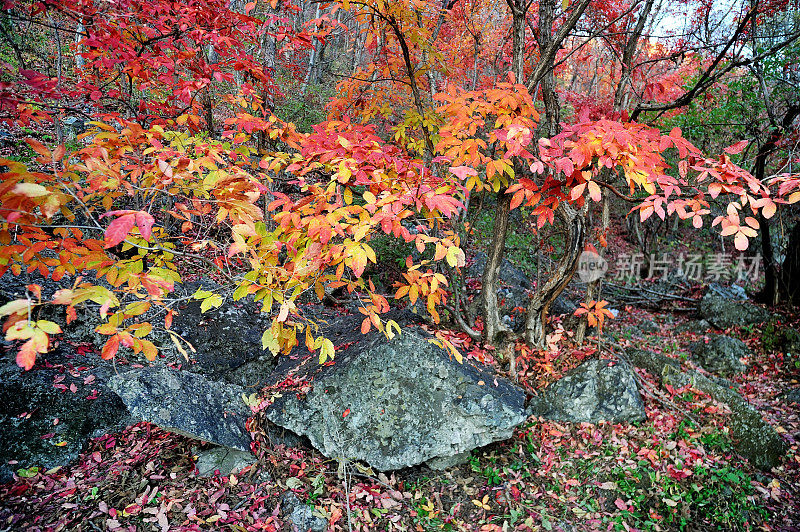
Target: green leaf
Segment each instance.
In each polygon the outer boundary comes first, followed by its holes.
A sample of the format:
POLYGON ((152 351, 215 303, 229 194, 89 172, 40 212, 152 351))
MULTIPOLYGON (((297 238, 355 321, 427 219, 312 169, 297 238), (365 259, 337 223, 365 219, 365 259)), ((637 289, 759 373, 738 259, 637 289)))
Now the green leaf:
POLYGON ((296 489, 300 489, 304 487, 304 483, 299 478, 295 477, 291 477, 286 480, 286 484, 287 488, 294 490, 296 489))
POLYGON ((39 472, 41 468, 34 466, 26 469, 22 468, 17 471, 17 475, 22 478, 30 478, 35 477, 39 472))
POLYGON ((214 295, 213 292, 201 289, 198 289, 193 295, 192 297, 197 300, 202 300, 214 295))
POLYGON ((210 296, 202 300, 201 307, 201 313, 205 313, 207 311, 212 308, 217 308, 221 305, 223 301, 220 295, 215 294, 211 294, 210 296))
POLYGON ((261 340, 262 344, 262 349, 269 349, 273 355, 277 355, 279 351, 280 347, 277 340, 273 334, 271 329, 268 329, 263 332, 261 340))
POLYGON ((237 301, 248 295, 249 289, 249 284, 245 284, 239 285, 233 294, 233 298, 237 301))

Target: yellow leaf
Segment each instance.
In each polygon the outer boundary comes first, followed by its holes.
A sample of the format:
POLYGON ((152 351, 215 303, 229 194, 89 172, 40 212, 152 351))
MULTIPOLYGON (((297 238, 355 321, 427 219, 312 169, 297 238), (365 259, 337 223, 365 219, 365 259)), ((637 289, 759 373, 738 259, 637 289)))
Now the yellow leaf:
POLYGON ((147 360, 152 362, 156 358, 158 351, 154 344, 147 340, 141 340, 143 353, 147 360))
POLYGON ((52 193, 41 185, 33 183, 19 183, 14 187, 13 192, 15 194, 21 195, 32 198, 44 196, 52 193))
POLYGON ((59 325, 53 322, 44 320, 39 320, 36 322, 36 326, 43 331, 48 334, 58 334, 62 332, 62 330, 59 325))
POLYGON ((24 320, 17 322, 7 330, 5 338, 9 341, 12 340, 26 340, 32 337, 35 331, 33 327, 32 328, 27 320, 24 320))
POLYGON ((320 350, 319 359, 319 363, 321 364, 325 363, 327 359, 334 359, 334 348, 333 343, 327 338, 323 340, 320 350))
POLYGON ((1 306, 0 307, 0 316, 4 316, 12 314, 19 314, 21 315, 27 312, 29 304, 28 300, 21 300, 17 300, 11 301, 1 306))
POLYGON ((266 329, 262 335, 262 349, 269 349, 273 355, 277 355, 280 349, 280 346, 271 329, 266 329))
MULTIPOLYGON (((177 334, 169 330, 167 330, 173 343, 177 349, 184 357, 186 361, 189 361, 189 356, 185 349, 184 349, 180 343, 180 340, 177 334)), ((191 348, 191 344, 190 345, 191 348)))
POLYGON ((350 248, 350 256, 348 262, 350 267, 357 278, 361 277, 366 266, 367 260, 367 256, 365 250, 359 245, 355 245, 350 248))
POLYGON ((386 324, 386 334, 389 339, 393 339, 395 335, 401 334, 401 330, 399 325, 393 320, 388 320, 386 324), (396 334, 392 331, 393 327, 397 331, 396 334))
POLYGON ((447 251, 446 257, 446 261, 452 268, 457 266, 462 267, 465 265, 465 257, 464 253, 460 248, 455 246, 451 246, 447 251))
POLYGON ((419 289, 417 285, 413 285, 410 287, 409 296, 409 300, 412 305, 415 303, 419 295, 419 289))

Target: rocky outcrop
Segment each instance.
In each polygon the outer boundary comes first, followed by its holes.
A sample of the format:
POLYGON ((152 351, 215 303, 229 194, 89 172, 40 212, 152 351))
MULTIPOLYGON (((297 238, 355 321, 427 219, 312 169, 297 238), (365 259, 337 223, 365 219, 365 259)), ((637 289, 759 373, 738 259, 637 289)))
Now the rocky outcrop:
POLYGON ((743 301, 749 299, 744 288, 735 284, 727 286, 714 282, 708 284, 706 292, 708 294, 725 299, 737 301, 743 301))
POLYGON ((554 299, 549 308, 549 313, 554 316, 564 315, 571 316, 577 308, 577 305, 572 301, 565 297, 563 293, 554 299))
POLYGON ((391 340, 376 332, 364 336, 358 331, 362 317, 340 319, 328 328, 326 335, 334 344, 348 346, 337 351, 333 365, 320 366, 310 354, 292 360, 287 358, 274 374, 274 382, 307 382, 302 393, 282 393, 266 411, 266 417, 272 422, 291 431, 307 436, 315 447, 328 457, 361 460, 380 470, 391 470, 422 463, 433 458, 453 456, 511 436, 515 427, 525 420, 524 391, 469 360, 460 364, 440 347, 431 342, 433 338, 406 318, 395 316, 403 325, 403 333, 391 340))
POLYGON ((282 514, 284 515, 290 530, 300 532, 325 532, 328 528, 328 520, 321 516, 315 513, 313 509, 301 501, 297 495, 291 491, 287 491, 281 497, 282 514))
MULTIPOLYGON (((503 259, 499 267, 497 296, 500 314, 505 324, 514 330, 519 330, 524 324, 524 311, 519 310, 527 308, 529 301, 529 292, 532 288, 531 283, 527 276, 506 259, 503 259)), ((474 262, 467 268, 467 276, 481 279, 488 260, 486 253, 481 252, 475 255, 474 262)))
POLYGON ((791 403, 800 403, 800 388, 795 388, 788 391, 781 395, 781 398, 785 401, 791 403))
MULTIPOLYGON (((270 352, 262 349, 261 340, 262 332, 272 324, 269 316, 260 312, 257 304, 247 304, 230 301, 219 308, 202 313, 200 301, 192 300, 178 308, 179 314, 174 318, 172 330, 193 346, 196 352, 191 354, 193 363, 186 366, 190 371, 202 374, 206 378, 246 387, 253 387, 255 391, 263 386, 275 365, 274 358, 270 352)), ((172 349, 171 341, 165 347, 172 349)))
MULTIPOLYGON (((270 352, 262 350, 261 335, 271 324, 270 315, 260 312, 260 305, 252 302, 226 300, 221 307, 201 312, 201 302, 190 298, 200 288, 221 293, 220 287, 211 283, 190 283, 186 285, 176 285, 173 297, 184 300, 172 307, 176 311, 170 332, 181 338, 178 342, 189 357, 188 361, 175 346, 174 336, 162 331, 152 333, 148 337, 166 358, 159 358, 156 363, 171 362, 211 379, 252 388, 256 390, 266 382, 266 378, 275 367, 275 361, 270 352)), ((60 338, 71 343, 90 343, 99 351, 108 337, 96 333, 95 329, 104 322, 99 313, 99 305, 86 304, 77 306, 77 319, 67 325, 64 306, 43 306, 40 318, 57 322, 64 331, 60 338)), ((66 276, 60 284, 33 274, 29 280, 7 274, 0 278, 0 305, 11 299, 24 298, 27 281, 34 282, 42 287, 43 300, 48 300, 62 285, 69 285, 73 280, 66 276)), ((121 347, 117 358, 148 364, 142 355, 134 355, 130 349, 121 347)), ((141 317, 140 321, 160 322, 163 318, 155 307, 141 317)))
MULTIPOLYGON (((499 269, 499 280, 501 284, 526 290, 531 288, 531 283, 527 276, 519 269, 506 259, 503 259, 499 269)), ((467 277, 481 278, 488 261, 488 256, 482 252, 478 252, 467 269, 467 277)))
POLYGON ((695 334, 705 334, 713 327, 711 323, 704 319, 698 321, 694 320, 689 320, 684 322, 673 329, 677 332, 687 332, 695 334))
POLYGON ((745 364, 741 362, 741 358, 748 358, 753 354, 743 341, 724 335, 711 335, 709 342, 696 342, 691 344, 689 348, 694 358, 699 362, 702 367, 711 373, 725 377, 732 376, 744 372, 746 368, 745 364))
POLYGON ((733 413, 729 422, 735 446, 738 452, 758 468, 766 470, 779 465, 788 448, 787 444, 770 424, 763 420, 761 414, 736 391, 728 387, 720 385, 697 372, 683 369, 677 360, 645 350, 632 350, 625 355, 634 365, 647 371, 658 378, 665 384, 677 387, 690 385, 708 394, 716 400, 727 404, 733 413))
POLYGON ((34 466, 46 469, 66 464, 78 457, 88 439, 125 426, 128 420, 127 411, 121 400, 102 383, 108 372, 103 368, 88 367, 82 356, 59 349, 46 355, 48 367, 24 371, 9 358, 0 362, 0 461, 0 482, 11 482, 13 471, 34 466))
POLYGON ((724 329, 734 326, 744 326, 761 324, 769 320, 771 315, 768 311, 741 298, 741 291, 709 288, 701 301, 699 310, 702 317, 719 329, 724 329))
POLYGON ((249 451, 251 438, 245 427, 245 423, 251 412, 242 399, 243 387, 209 380, 198 374, 162 367, 136 369, 113 376, 109 381, 110 388, 116 392, 136 419, 153 423, 169 431, 196 439, 243 451, 249 451))
POLYGON ((209 449, 201 450, 196 450, 197 460, 196 465, 198 477, 210 477, 217 473, 223 476, 227 476, 233 473, 237 473, 246 467, 252 465, 257 461, 252 453, 224 447, 216 446, 209 449))
POLYGON ((602 420, 613 422, 626 422, 641 421, 646 418, 644 404, 638 390, 632 369, 625 362, 594 359, 587 361, 545 389, 541 395, 530 403, 529 413, 549 419, 561 421, 595 423, 602 420))

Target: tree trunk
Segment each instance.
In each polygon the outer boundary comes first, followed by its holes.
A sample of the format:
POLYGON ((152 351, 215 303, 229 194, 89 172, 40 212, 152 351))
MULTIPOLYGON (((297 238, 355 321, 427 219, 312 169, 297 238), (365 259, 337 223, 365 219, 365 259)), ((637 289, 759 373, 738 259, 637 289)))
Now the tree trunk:
MULTIPOLYGON (((610 208, 609 203, 610 199, 608 190, 603 190, 602 205, 602 228, 605 234, 610 226, 610 208)), ((601 296, 602 290, 602 278, 588 284, 586 294, 586 302, 595 301, 601 296)), ((585 319, 581 319, 578 325, 575 337, 577 344, 582 344, 584 340, 588 324, 585 319)), ((606 248, 602 248, 598 250, 601 257, 605 257, 606 252, 606 248)))
MULTIPOLYGON (((316 64, 318 59, 317 46, 321 46, 316 37, 312 41, 312 46, 308 69, 304 83, 304 93, 307 93, 309 86, 316 82, 316 64)), ((320 16, 320 3, 316 3, 314 19, 318 19, 320 16)))
POLYGON ((549 306, 564 289, 571 279, 577 267, 577 263, 584 246, 585 236, 585 222, 583 214, 575 210, 565 203, 561 203, 555 211, 564 222, 567 230, 564 253, 555 271, 547 281, 537 290, 528 307, 525 330, 525 338, 528 343, 541 348, 545 347, 546 333, 546 323, 549 306))
MULTIPOLYGON (((791 278, 787 279, 782 271, 779 286, 777 268, 775 263, 770 232, 769 221, 759 215, 759 222, 762 234, 762 248, 765 270, 765 285, 757 296, 758 300, 771 305, 778 304, 783 296, 788 296, 790 292, 782 285, 791 278)), ((791 128, 794 121, 800 113, 800 105, 792 105, 787 109, 780 126, 772 130, 768 139, 759 148, 754 165, 753 174, 756 179, 763 182, 766 176, 767 161, 770 155, 776 151, 778 143, 791 128)), ((792 251, 792 239, 791 237, 784 265, 787 265, 792 251)), ((797 225, 791 235, 794 237, 797 230, 797 225)), ((800 241, 794 240, 795 246, 800 245, 800 241)))
POLYGON ((509 222, 511 196, 503 189, 497 193, 497 207, 495 215, 492 245, 482 279, 483 316, 484 322, 484 340, 493 346, 503 341, 503 337, 512 332, 501 320, 497 296, 497 287, 499 275, 499 269, 503 259, 504 249, 509 222))
POLYGON ((790 235, 780 273, 780 281, 779 292, 782 298, 793 305, 800 305, 800 221, 797 221, 790 235))

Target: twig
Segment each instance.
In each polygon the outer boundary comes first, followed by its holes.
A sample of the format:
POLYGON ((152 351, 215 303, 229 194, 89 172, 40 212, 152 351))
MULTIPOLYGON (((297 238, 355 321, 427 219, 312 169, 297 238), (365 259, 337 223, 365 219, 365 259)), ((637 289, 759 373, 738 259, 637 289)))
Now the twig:
MULTIPOLYGON (((697 303, 696 299, 669 293, 657 291, 638 286, 632 287, 627 287, 623 285, 619 285, 614 283, 606 282, 607 286, 623 290, 626 290, 631 292, 636 291, 644 292, 659 296, 664 299, 670 299, 695 303, 697 303)), ((637 298, 640 299, 648 299, 652 301, 652 299, 646 298, 637 298)))

